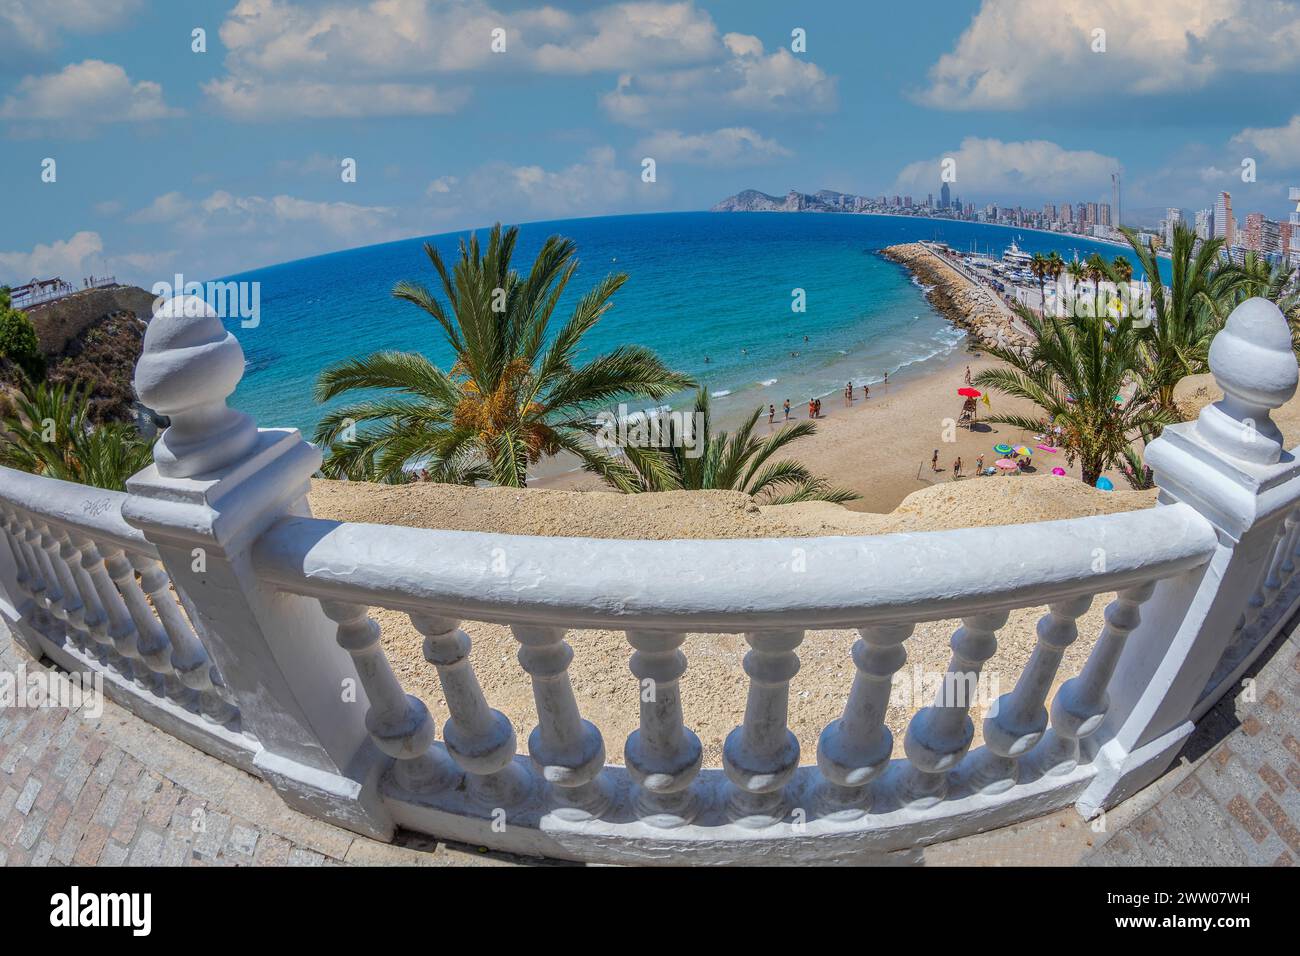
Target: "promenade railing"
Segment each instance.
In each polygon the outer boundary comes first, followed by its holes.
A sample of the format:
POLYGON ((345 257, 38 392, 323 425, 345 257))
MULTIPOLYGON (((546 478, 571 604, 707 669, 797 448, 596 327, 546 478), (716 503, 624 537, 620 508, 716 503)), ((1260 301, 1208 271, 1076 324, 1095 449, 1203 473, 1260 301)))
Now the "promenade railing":
POLYGON ((1226 396, 1193 422, 1171 427, 1146 450, 1162 493, 1156 508, 1066 521, 914 534, 730 541, 624 541, 457 532, 327 521, 311 517, 305 496, 321 456, 293 430, 261 429, 225 404, 244 370, 240 346, 200 300, 180 300, 154 316, 136 374, 141 400, 171 420, 155 448, 155 462, 118 494, 0 469, 0 609, 19 643, 68 669, 102 674, 109 693, 148 721, 269 781, 292 807, 385 840, 397 826, 504 850, 604 862, 741 863, 860 860, 1026 819, 1071 804, 1091 818, 1164 773, 1203 712, 1236 681, 1299 604, 1300 469, 1269 415, 1295 392, 1297 369, 1285 321, 1272 304, 1256 299, 1239 306, 1213 345, 1210 364, 1226 396), (681 649, 690 633, 742 633, 747 643, 743 719, 724 741, 721 768, 702 768, 702 744, 685 720, 680 680, 689 664, 681 649), (840 714, 821 731, 814 754, 803 754, 788 721, 788 696, 806 631, 856 628, 840 714), (583 716, 568 668, 574 655, 592 652, 569 632, 590 627, 624 632, 629 649, 625 704, 640 714, 636 731, 616 742, 583 716), (898 758, 885 713, 916 624, 953 619, 952 656, 933 701, 909 719, 898 758), (466 620, 507 625, 518 643, 519 679, 532 689, 537 724, 518 728, 491 704, 474 672, 466 620), (972 749, 974 688, 1013 609, 1043 608, 1032 655, 1010 689, 983 716, 983 745, 972 749), (404 613, 419 633, 449 716, 439 728, 424 703, 401 685, 383 650, 372 607, 404 613), (1058 672, 1096 596, 1114 595, 1084 667, 1072 676, 1058 672))

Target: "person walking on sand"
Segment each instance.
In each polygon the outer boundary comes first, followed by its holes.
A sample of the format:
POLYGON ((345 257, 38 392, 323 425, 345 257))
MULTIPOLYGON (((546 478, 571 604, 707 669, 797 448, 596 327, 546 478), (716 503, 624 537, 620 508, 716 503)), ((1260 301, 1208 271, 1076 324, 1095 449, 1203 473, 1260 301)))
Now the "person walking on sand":
POLYGON ((955 480, 960 478, 963 465, 961 457, 958 455, 953 465, 953 479, 955 480))
POLYGON ((939 457, 939 449, 935 448, 932 457, 932 471, 936 473, 939 471, 938 461, 939 457))
POLYGON ((984 467, 984 455, 980 454, 977 458, 976 467, 976 474, 978 475, 983 473, 984 467))
POLYGON ((965 370, 965 384, 969 386, 972 382, 972 376, 970 366, 968 365, 965 370))
POLYGON ((775 408, 774 404, 769 404, 769 424, 773 424, 775 415, 775 408))
POLYGON ((809 403, 809 418, 812 419, 816 417, 816 413, 815 400, 810 398, 809 403))
POLYGON ((883 381, 883 384, 888 385, 889 379, 889 371, 885 369, 883 381))
POLYGON ((790 402, 788 398, 784 402, 783 406, 784 412, 784 417, 785 421, 789 421, 790 417, 790 402))
POLYGON ((864 400, 869 399, 869 385, 864 383, 863 388, 863 396, 864 400))

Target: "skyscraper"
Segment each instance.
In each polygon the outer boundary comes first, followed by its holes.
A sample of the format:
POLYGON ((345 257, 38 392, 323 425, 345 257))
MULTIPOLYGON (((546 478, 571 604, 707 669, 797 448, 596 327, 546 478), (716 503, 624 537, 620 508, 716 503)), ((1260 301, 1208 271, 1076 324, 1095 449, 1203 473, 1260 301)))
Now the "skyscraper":
POLYGON ((1121 178, 1119 172, 1112 173, 1112 198, 1114 209, 1114 223, 1117 227, 1122 225, 1121 178))
POLYGON ((951 204, 951 192, 949 184, 946 181, 941 184, 940 203, 940 208, 945 210, 950 208, 951 204))
POLYGON ((1202 240, 1208 240, 1211 236, 1213 232, 1213 213, 1211 209, 1203 209, 1196 212, 1195 223, 1195 232, 1198 238, 1202 240))
MULTIPOLYGON (((1171 248, 1173 244, 1173 239, 1175 227, 1183 222, 1182 209, 1171 207, 1167 209, 1167 214, 1165 222, 1165 243, 1166 247, 1171 248)), ((1198 212, 1197 223, 1198 232, 1200 228, 1200 215, 1198 212)))
POLYGON ((1214 237, 1224 239, 1225 245, 1230 247, 1235 244, 1235 223, 1233 218, 1231 196, 1227 191, 1220 193, 1214 208, 1214 237))
POLYGON ((1290 252, 1293 264, 1300 264, 1300 187, 1291 187, 1289 194, 1289 199, 1297 204, 1295 212, 1290 213, 1289 222, 1291 227, 1290 252))

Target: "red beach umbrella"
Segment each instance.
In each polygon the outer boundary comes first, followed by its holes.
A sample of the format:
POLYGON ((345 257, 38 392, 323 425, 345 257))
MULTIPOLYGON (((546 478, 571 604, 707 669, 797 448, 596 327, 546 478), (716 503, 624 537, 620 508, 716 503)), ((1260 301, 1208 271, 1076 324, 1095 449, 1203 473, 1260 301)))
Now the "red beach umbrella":
POLYGON ((968 387, 962 387, 957 390, 957 394, 964 397, 975 398, 981 397, 982 393, 976 389, 968 387))

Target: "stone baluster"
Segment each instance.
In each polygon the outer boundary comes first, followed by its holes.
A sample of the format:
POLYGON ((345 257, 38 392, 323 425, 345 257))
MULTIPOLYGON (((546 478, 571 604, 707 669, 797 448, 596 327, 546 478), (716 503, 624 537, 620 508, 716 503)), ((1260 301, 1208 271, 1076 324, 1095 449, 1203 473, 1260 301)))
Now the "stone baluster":
POLYGON ((800 749, 797 739, 788 727, 788 706, 789 684, 799 669, 799 660, 795 650, 803 641, 803 629, 751 631, 744 636, 752 649, 744 657, 744 668, 750 680, 743 723, 727 736, 723 749, 724 769, 733 786, 728 805, 728 813, 733 822, 756 829, 779 822, 786 814, 784 790, 798 766, 800 749))
POLYGON ((141 662, 154 676, 158 692, 173 698, 184 689, 170 666, 171 643, 136 579, 134 566, 121 548, 112 548, 105 557, 105 568, 124 604, 134 627, 134 640, 130 656, 132 660, 141 662))
POLYGON ((160 563, 153 558, 131 551, 126 557, 140 577, 141 583, 170 642, 170 656, 164 661, 160 656, 146 662, 151 668, 168 664, 181 684, 196 694, 195 704, 201 716, 219 725, 230 725, 239 715, 238 709, 231 700, 220 676, 172 593, 170 577, 160 563))
POLYGON ((16 546, 25 557, 29 575, 27 586, 34 604, 33 619, 37 629, 49 636, 54 626, 54 620, 48 608, 50 599, 48 595, 51 584, 47 569, 39 559, 38 554, 39 549, 34 547, 32 542, 33 532, 29 520, 26 515, 14 513, 14 524, 13 533, 16 546))
POLYGON ((139 659, 137 647, 137 632, 128 610, 106 567, 107 558, 92 538, 80 537, 81 565, 92 586, 108 626, 96 636, 97 640, 107 640, 111 648, 110 656, 122 675, 142 689, 153 690, 155 683, 152 675, 139 659))
POLYGON ((521 645, 518 656, 521 665, 531 678, 538 723, 528 737, 528 752, 551 787, 560 807, 554 811, 561 818, 576 822, 599 816, 607 810, 611 802, 611 792, 603 773, 605 749, 601 734, 593 724, 581 718, 572 688, 568 669, 574 653, 566 641, 564 628, 523 625, 514 625, 512 632, 521 645))
POLYGON ((1041 741, 1048 725, 1048 712, 1045 704, 1065 651, 1078 637, 1077 619, 1089 609, 1094 598, 1091 594, 1051 604, 1037 626, 1037 641, 1029 661, 1011 692, 998 698, 989 709, 983 723, 984 748, 973 754, 969 781, 972 788, 990 794, 1005 791, 1018 782, 1020 761, 1041 741))
POLYGON ((16 573, 15 580, 22 597, 16 610, 20 619, 26 619, 34 615, 38 605, 35 599, 35 586, 37 582, 37 573, 31 565, 30 559, 21 539, 21 528, 13 512, 6 508, 0 507, 0 527, 4 530, 7 542, 14 557, 16 573))
POLYGON ((884 723, 891 693, 893 676, 906 663, 907 655, 904 643, 914 630, 914 624, 868 625, 859 629, 860 637, 851 650, 856 673, 841 717, 827 725, 818 740, 817 762, 824 779, 818 791, 819 806, 827 816, 844 820, 856 819, 866 812, 867 785, 888 767, 893 748, 893 736, 884 723))
POLYGON ((35 521, 29 515, 22 518, 23 529, 22 540, 43 585, 40 589, 40 601, 48 626, 54 628, 57 618, 53 610, 62 597, 56 577, 44 551, 40 544, 40 535, 35 521))
POLYGON ((1228 643, 1228 647, 1237 647, 1262 614, 1268 599, 1266 591, 1267 583, 1281 548, 1285 530, 1280 526, 1276 529, 1272 542, 1269 547, 1269 557, 1258 569, 1255 582, 1251 589, 1228 643))
POLYGON ((36 543, 43 555, 43 563, 49 569, 51 582, 57 582, 57 590, 49 592, 52 614, 67 627, 72 620, 79 619, 84 621, 83 603, 82 598, 73 582, 68 564, 62 560, 59 554, 61 544, 47 523, 41 523, 37 526, 36 543))
POLYGON ((1277 530, 1277 539, 1273 554, 1267 565, 1268 569, 1262 588, 1263 608, 1268 608, 1273 604, 1288 578, 1286 568, 1288 564, 1294 566, 1291 559, 1294 548, 1294 540, 1297 522, 1295 509, 1291 509, 1277 530))
POLYGON ((501 809, 521 802, 530 794, 531 782, 527 772, 515 761, 516 737, 510 721, 500 712, 489 707, 469 659, 471 641, 456 620, 421 612, 409 615, 413 625, 425 637, 423 648, 425 659, 435 666, 450 714, 443 731, 444 744, 454 760, 466 772, 467 786, 472 796, 488 808, 501 809))
POLYGON ((624 748, 624 759, 629 774, 636 786, 633 797, 634 809, 643 823, 663 829, 670 829, 691 823, 700 811, 701 801, 694 784, 702 763, 702 748, 698 737, 684 725, 679 682, 687 667, 687 659, 680 649, 685 637, 682 633, 629 630, 625 633, 633 650, 628 666, 638 682, 639 708, 639 728, 628 736, 624 748))
POLYGON ((1291 583, 1294 578, 1297 568, 1297 545, 1300 541, 1300 508, 1292 510, 1285 520, 1287 530, 1286 541, 1284 548, 1284 557, 1280 568, 1281 576, 1281 587, 1284 591, 1291 583))
POLYGON ((904 740, 904 748, 910 764, 902 775, 898 792, 901 802, 917 808, 932 807, 947 795, 949 773, 967 753, 973 739, 974 726, 969 714, 978 686, 978 679, 984 663, 995 653, 997 645, 996 633, 1007 621, 1009 612, 1001 611, 965 617, 950 641, 953 652, 934 704, 919 711, 909 723, 904 740))
POLYGON ((321 606, 327 616, 338 625, 336 635, 338 644, 351 655, 356 667, 358 679, 369 701, 365 724, 375 744, 381 752, 394 759, 394 776, 399 786, 414 792, 455 787, 461 777, 443 755, 432 747, 437 728, 425 704, 417 698, 404 692, 380 643, 381 629, 363 606, 334 601, 322 601, 321 606))
POLYGON ((1153 594, 1157 582, 1151 582, 1118 592, 1116 600, 1106 608, 1104 629, 1080 674, 1063 683, 1051 706, 1051 729, 1042 742, 1042 758, 1036 753, 1034 759, 1046 772, 1058 774, 1069 773, 1077 766, 1081 758, 1080 741, 1097 730, 1105 718, 1109 705, 1107 690, 1129 635, 1141 622, 1141 607, 1153 594))

